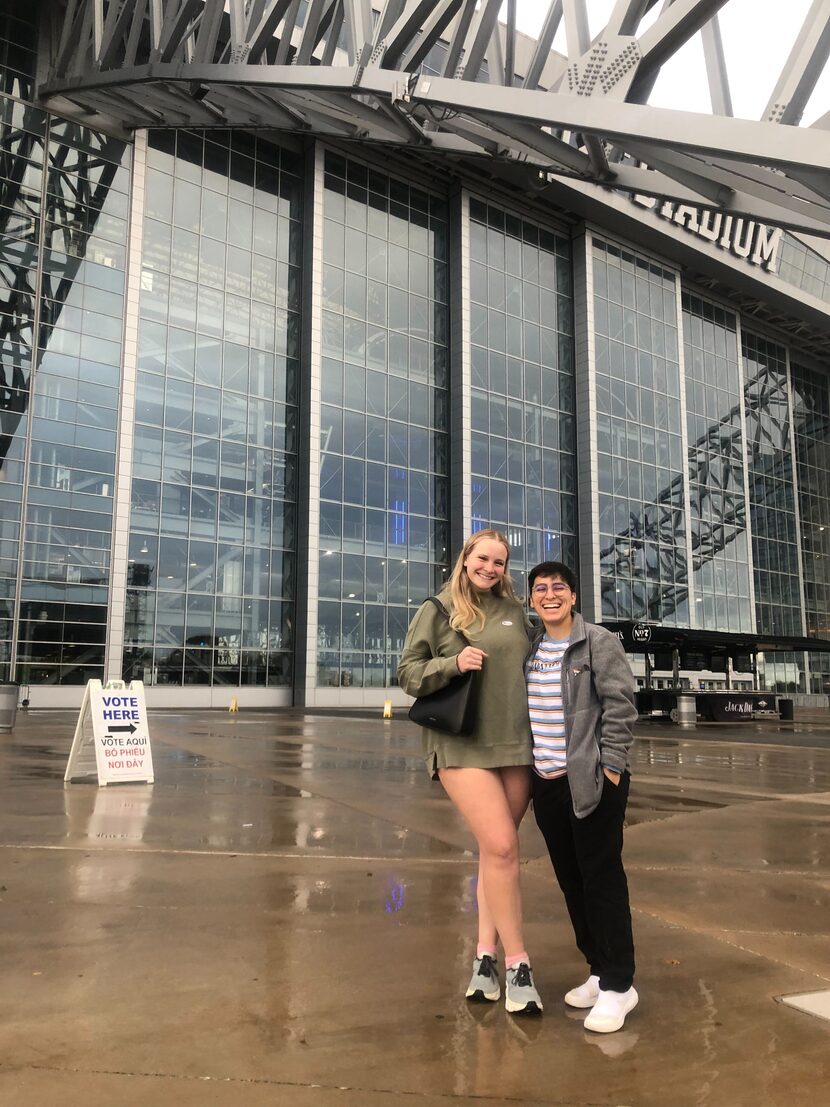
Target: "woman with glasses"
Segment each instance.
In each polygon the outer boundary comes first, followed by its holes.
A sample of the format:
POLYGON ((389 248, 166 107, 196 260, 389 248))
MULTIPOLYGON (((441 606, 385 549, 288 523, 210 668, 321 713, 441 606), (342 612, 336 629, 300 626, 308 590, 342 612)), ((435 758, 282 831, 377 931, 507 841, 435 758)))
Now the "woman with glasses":
POLYGON ((541 1014, 542 1003, 534 985, 523 933, 519 870, 518 827, 529 803, 531 744, 523 665, 528 650, 527 623, 523 608, 514 595, 508 569, 510 550, 504 536, 493 530, 482 530, 470 537, 459 554, 449 581, 437 596, 447 614, 428 601, 419 608, 409 628, 398 668, 399 683, 407 694, 418 697, 439 690, 462 672, 479 671, 477 724, 470 737, 459 737, 424 728, 423 750, 429 772, 439 781, 468 824, 478 843, 478 946, 466 995, 470 1001, 497 1001, 501 993, 497 964, 497 942, 500 938, 505 957, 505 1004, 512 1014, 541 1014))
POLYGON ((605 1034, 619 1030, 639 999, 634 986, 634 951, 627 881, 622 861, 624 815, 629 788, 628 756, 636 714, 633 675, 619 640, 604 628, 585 622, 576 611, 576 575, 562 562, 550 561, 536 566, 529 574, 530 603, 542 622, 534 636, 526 668, 528 702, 533 740, 532 796, 535 818, 546 842, 558 883, 563 891, 578 946, 589 965, 589 979, 565 994, 566 1005, 590 1010, 584 1023, 586 1029, 605 1034))

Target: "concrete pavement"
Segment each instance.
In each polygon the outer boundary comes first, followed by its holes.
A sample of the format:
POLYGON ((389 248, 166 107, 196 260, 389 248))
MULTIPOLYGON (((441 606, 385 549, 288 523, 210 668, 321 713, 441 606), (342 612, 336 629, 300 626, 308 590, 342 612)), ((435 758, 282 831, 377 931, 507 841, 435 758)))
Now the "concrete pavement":
POLYGON ((617 1035, 593 1035, 560 1000, 585 975, 532 815, 522 826, 527 937, 546 1011, 541 1021, 507 1017, 502 1005, 470 1008, 462 997, 475 947, 475 863, 472 839, 419 760, 417 730, 404 720, 276 713, 151 713, 155 785, 62 784, 75 718, 70 712, 20 713, 14 734, 0 736, 0 996, 0 1103, 9 1107, 130 1107, 230 1105, 313 1107, 545 1104, 572 1107, 767 1107, 830 1103, 830 1021, 781 1004, 782 995, 830 991, 830 718, 679 729, 647 723, 637 733, 626 853, 635 917, 640 1005, 617 1035))

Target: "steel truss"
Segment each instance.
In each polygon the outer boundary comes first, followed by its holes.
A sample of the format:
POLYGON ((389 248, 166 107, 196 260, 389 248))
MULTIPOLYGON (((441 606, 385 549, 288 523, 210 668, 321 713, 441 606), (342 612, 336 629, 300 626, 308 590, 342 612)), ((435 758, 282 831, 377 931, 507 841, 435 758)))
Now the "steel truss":
POLYGON ((656 20, 643 21, 658 0, 618 0, 605 29, 592 40, 588 32, 587 0, 551 0, 537 42, 517 33, 515 1, 507 4, 507 23, 500 22, 501 0, 309 0, 304 7, 299 0, 65 0, 65 6, 51 5, 51 58, 40 94, 47 107, 76 114, 91 125, 259 127, 431 150, 458 158, 486 158, 496 166, 522 167, 529 181, 561 176, 628 193, 642 193, 727 212, 764 223, 830 237, 830 113, 810 129, 797 126, 830 52, 830 0, 814 0, 761 121, 734 120, 717 13, 729 0, 664 0, 656 20), (646 102, 661 68, 698 30, 703 32, 713 116, 652 108, 646 102), (564 21, 568 57, 551 50, 555 35, 564 21))

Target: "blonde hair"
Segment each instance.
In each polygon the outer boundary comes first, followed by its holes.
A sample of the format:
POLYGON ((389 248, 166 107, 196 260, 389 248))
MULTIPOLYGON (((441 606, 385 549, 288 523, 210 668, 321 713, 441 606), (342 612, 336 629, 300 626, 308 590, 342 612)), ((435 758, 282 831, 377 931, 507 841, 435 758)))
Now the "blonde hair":
POLYGON ((484 629, 485 616, 480 604, 478 592, 473 586, 465 569, 465 563, 480 540, 489 539, 496 541, 504 546, 506 552, 504 577, 495 584, 491 590, 491 594, 501 597, 516 598, 508 569, 509 565, 510 547, 505 537, 498 531, 491 529, 477 531, 466 540, 453 568, 449 581, 453 612, 449 623, 454 629, 465 631, 477 624, 476 629, 484 629))

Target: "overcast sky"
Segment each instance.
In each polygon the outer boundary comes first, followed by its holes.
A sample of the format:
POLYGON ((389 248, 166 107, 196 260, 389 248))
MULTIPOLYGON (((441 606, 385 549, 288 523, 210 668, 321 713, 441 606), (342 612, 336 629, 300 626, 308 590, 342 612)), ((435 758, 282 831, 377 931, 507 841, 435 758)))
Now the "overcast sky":
MULTIPOLYGON (((810 0, 726 0, 719 15, 735 116, 753 120, 761 117, 811 4, 810 0)), ((700 35, 698 33, 662 70, 650 99, 652 105, 709 113, 711 106, 700 35)), ((517 0, 519 28, 536 37, 549 7, 549 0, 517 0)), ((830 68, 828 64, 823 72, 801 123, 808 125, 830 110, 830 68)), ((591 35, 596 35, 606 24, 615 0, 587 0, 591 35)), ((564 20, 553 46, 565 53, 564 20)), ((644 27, 659 14, 663 4, 656 4, 643 23, 644 27)))

